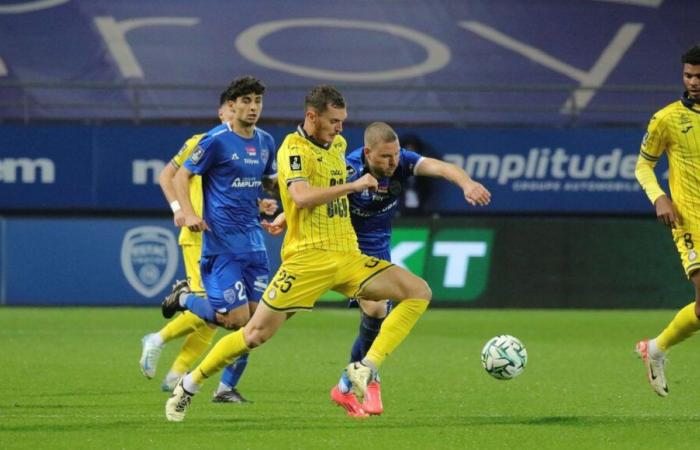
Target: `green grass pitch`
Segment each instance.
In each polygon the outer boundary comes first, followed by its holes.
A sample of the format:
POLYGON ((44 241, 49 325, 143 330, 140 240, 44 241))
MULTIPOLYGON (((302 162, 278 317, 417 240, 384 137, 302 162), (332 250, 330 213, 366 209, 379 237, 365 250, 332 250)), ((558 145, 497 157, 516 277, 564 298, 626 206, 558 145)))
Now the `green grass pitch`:
POLYGON ((180 449, 198 448, 403 449, 565 448, 590 449, 697 448, 695 432, 700 415, 697 375, 700 371, 699 342, 692 339, 674 349, 668 371, 671 395, 665 399, 657 397, 648 385, 642 364, 633 353, 634 340, 658 332, 672 317, 675 311, 579 311, 430 309, 403 344, 382 366, 384 415, 363 420, 352 419, 329 401, 328 393, 345 364, 358 322, 357 310, 323 308, 294 316, 269 343, 253 353, 239 389, 255 403, 244 405, 212 404, 209 398, 218 380, 210 380, 196 398, 184 423, 168 423, 164 416, 165 393, 159 391, 160 382, 182 341, 173 342, 163 351, 156 380, 145 380, 138 368, 141 336, 165 324, 156 309, 106 308, 1 308, 0 313, 0 359, 3 375, 0 384, 0 448, 101 449, 105 448, 180 449), (529 353, 528 367, 520 377, 506 382, 490 378, 480 366, 479 351, 488 338, 505 332, 521 338, 529 353))

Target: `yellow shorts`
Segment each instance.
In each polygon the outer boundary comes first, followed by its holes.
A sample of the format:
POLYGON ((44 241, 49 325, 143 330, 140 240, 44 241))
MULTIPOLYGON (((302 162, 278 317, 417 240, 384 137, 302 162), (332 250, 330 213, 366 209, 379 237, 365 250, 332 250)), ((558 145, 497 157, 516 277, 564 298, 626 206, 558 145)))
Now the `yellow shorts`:
POLYGON ((690 227, 686 224, 683 226, 672 229, 673 238, 680 256, 683 267, 688 278, 695 271, 700 269, 700 246, 700 227, 690 227))
POLYGON ((200 263, 202 247, 198 245, 182 245, 182 251, 186 274, 190 288, 193 292, 199 294, 204 293, 205 290, 202 284, 200 269, 200 263))
POLYGON ((279 311, 310 310, 321 295, 329 290, 337 291, 349 297, 355 297, 370 279, 393 265, 387 261, 359 253, 348 253, 310 249, 293 255, 283 262, 261 298, 270 308, 279 311))

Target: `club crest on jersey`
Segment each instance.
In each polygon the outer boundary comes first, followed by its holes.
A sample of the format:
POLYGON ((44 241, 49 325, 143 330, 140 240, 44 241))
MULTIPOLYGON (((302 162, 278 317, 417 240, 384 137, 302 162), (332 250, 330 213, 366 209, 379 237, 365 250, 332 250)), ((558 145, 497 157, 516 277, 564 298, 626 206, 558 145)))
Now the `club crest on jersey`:
POLYGON ((261 153, 260 157, 263 163, 263 164, 267 164, 268 158, 269 160, 270 153, 269 149, 265 147, 266 148, 261 148, 261 153))
POLYGON ((290 169, 293 171, 298 171, 302 170, 301 157, 300 155, 292 155, 289 157, 290 169))
POLYGON ((129 230, 124 237, 121 249, 121 264, 124 275, 131 286, 144 297, 153 297, 167 287, 174 277, 177 267, 178 255, 176 239, 172 232, 165 228, 153 226, 141 226, 129 230))
POLYGON ((203 149, 199 146, 198 145, 191 155, 190 158, 193 164, 198 164, 204 154, 204 149, 203 149))
POLYGON ((349 179, 356 174, 356 171, 352 165, 347 165, 346 168, 346 175, 348 179, 349 179))
POLYGON ((248 146, 245 147, 247 154, 251 156, 255 156, 257 152, 256 148, 253 146, 248 145, 248 146))

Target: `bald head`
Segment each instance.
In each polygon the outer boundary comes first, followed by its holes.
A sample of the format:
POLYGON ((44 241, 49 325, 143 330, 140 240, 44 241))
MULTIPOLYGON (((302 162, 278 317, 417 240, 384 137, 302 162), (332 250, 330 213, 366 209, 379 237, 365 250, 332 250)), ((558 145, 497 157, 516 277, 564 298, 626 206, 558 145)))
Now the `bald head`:
POLYGON ((398 141, 398 136, 391 126, 383 122, 374 122, 365 128, 364 137, 364 146, 367 148, 375 148, 383 144, 392 143, 398 141))

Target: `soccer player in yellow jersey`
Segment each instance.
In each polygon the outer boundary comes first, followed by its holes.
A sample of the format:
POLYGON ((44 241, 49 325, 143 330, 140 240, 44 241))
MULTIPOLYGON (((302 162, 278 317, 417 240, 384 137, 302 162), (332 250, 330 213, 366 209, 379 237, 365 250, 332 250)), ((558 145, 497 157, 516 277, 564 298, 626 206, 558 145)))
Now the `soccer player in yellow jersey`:
POLYGON ((687 51, 681 58, 684 85, 686 90, 679 101, 672 103, 659 111, 652 117, 642 144, 635 175, 653 204, 659 221, 670 228, 686 274, 694 286, 695 294, 694 301, 682 308, 664 330, 654 339, 643 340, 637 343, 636 350, 646 365, 649 382, 656 393, 665 398, 669 393, 664 371, 666 352, 673 346, 688 338, 700 328, 700 217, 700 43, 687 51), (660 187, 653 170, 656 163, 665 151, 668 155, 670 199, 660 187))
MULTIPOLYGON (((321 294, 332 289, 351 297, 377 301, 389 298, 396 299, 397 305, 385 321, 376 339, 363 360, 349 364, 346 370, 356 396, 361 403, 368 384, 385 359, 403 340, 427 307, 432 294, 425 281, 405 270, 386 261, 361 254, 350 219, 347 193, 377 190, 378 182, 370 173, 346 184, 345 139, 340 135, 347 112, 344 98, 334 87, 322 85, 312 89, 306 97, 304 122, 295 132, 287 135, 277 154, 280 192, 288 227, 282 250, 282 264, 263 296, 262 301, 245 327, 220 339, 199 366, 180 381, 165 406, 167 420, 182 421, 194 394, 199 391, 203 382, 239 356, 261 345, 271 338, 288 317, 301 310, 311 310, 321 294)), ((353 415, 367 416, 360 408, 353 415)))

